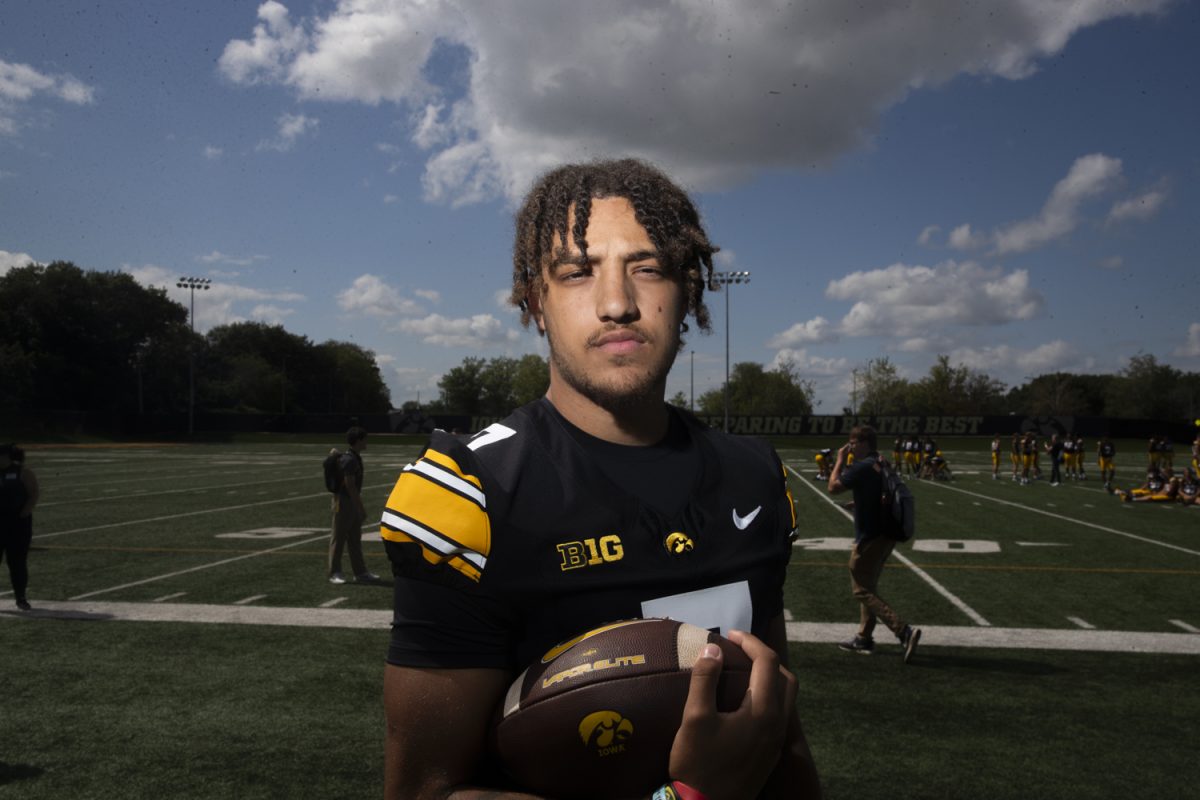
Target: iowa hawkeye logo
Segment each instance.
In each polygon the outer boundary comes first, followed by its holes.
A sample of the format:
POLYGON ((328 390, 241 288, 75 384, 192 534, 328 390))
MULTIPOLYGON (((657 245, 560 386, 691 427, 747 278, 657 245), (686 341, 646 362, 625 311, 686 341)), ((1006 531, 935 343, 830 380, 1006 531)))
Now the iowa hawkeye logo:
POLYGON ((633 736, 633 724, 618 713, 610 710, 602 710, 586 715, 579 725, 579 733, 585 746, 595 749, 598 756, 606 756, 624 752, 626 748, 626 742, 633 736))

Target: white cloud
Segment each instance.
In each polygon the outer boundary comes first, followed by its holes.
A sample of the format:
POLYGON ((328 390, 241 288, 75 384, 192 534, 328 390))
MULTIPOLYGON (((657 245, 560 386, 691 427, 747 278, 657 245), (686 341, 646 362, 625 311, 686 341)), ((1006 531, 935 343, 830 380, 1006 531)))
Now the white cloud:
POLYGON ((202 152, 204 157, 208 160, 213 161, 218 160, 223 156, 224 152, 223 148, 218 147, 211 145, 206 145, 202 152))
POLYGON ((95 101, 95 89, 68 75, 52 75, 41 72, 30 65, 0 60, 0 135, 15 135, 23 125, 24 106, 40 95, 48 96, 75 105, 89 105, 95 101))
MULTIPOLYGON (((255 314, 260 311, 273 323, 292 312, 286 307, 275 304, 301 302, 306 299, 304 295, 290 291, 269 291, 222 281, 214 281, 208 290, 195 291, 195 328, 202 332, 219 325, 245 321, 251 318, 263 318, 255 314), (248 304, 252 304, 248 310, 240 311, 248 304)), ((125 265, 120 269, 145 286, 165 289, 169 297, 191 309, 192 290, 177 288, 178 273, 156 265, 146 265, 139 267, 125 265)))
POLYGON ((1117 223, 1134 220, 1144 220, 1153 217, 1161 208, 1166 199, 1166 191, 1162 189, 1152 189, 1138 196, 1115 203, 1111 209, 1107 218, 1109 223, 1117 223))
POLYGON ((906 337, 928 335, 932 326, 961 325, 965 326, 996 325, 1034 318, 1045 304, 1041 295, 1030 287, 1027 270, 1016 270, 1006 273, 1000 267, 986 268, 974 262, 950 260, 932 267, 895 264, 883 269, 853 273, 829 284, 825 294, 832 299, 853 301, 853 305, 836 329, 844 336, 891 335, 906 337))
POLYGON ((436 304, 441 302, 441 293, 435 290, 417 289, 413 293, 417 296, 430 302, 436 304))
POLYGON ((287 317, 295 313, 295 309, 287 308, 269 304, 260 304, 252 308, 248 315, 251 319, 273 325, 282 325, 287 317))
POLYGON ((485 347, 518 340, 520 335, 515 331, 505 328, 502 322, 489 314, 477 314, 467 318, 450 319, 437 314, 432 314, 422 319, 402 320, 395 326, 393 330, 418 337, 422 343, 448 347, 485 347))
POLYGON ((962 224, 952 230, 948 238, 948 244, 952 249, 965 250, 977 249, 987 244, 987 235, 973 231, 969 224, 962 224))
POLYGON ((1118 254, 1101 259, 1097 264, 1102 268, 1108 270, 1113 270, 1120 269, 1124 264, 1124 258, 1118 254))
POLYGON ((400 201, 400 196, 393 194, 386 194, 383 198, 384 204, 394 204, 400 201))
POLYGON ((778 351, 770 364, 768 369, 775 369, 789 361, 795 368, 800 378, 807 379, 822 377, 840 376, 847 373, 851 368, 850 362, 844 358, 837 358, 829 359, 809 355, 806 349, 783 348, 778 351))
POLYGON ((1192 323, 1188 329, 1188 334, 1186 342, 1181 346, 1175 350, 1174 354, 1178 356, 1189 357, 1200 357, 1200 323, 1192 323))
POLYGON ((496 306, 505 312, 513 314, 519 313, 520 309, 510 302, 511 293, 511 289, 505 288, 494 291, 493 298, 496 306))
POLYGON ((256 151, 272 150, 278 152, 286 152, 291 150, 302 136, 315 132, 319 125, 319 120, 302 114, 291 114, 285 113, 277 118, 278 131, 275 137, 260 141, 256 146, 256 151))
POLYGON ((343 311, 384 318, 402 315, 410 316, 422 313, 424 309, 413 300, 405 297, 396 289, 387 284, 379 277, 368 273, 356 278, 350 287, 339 293, 337 297, 339 306, 343 311))
POLYGON ((964 347, 951 349, 948 353, 951 363, 964 365, 972 369, 987 373, 993 377, 1005 373, 1015 376, 1012 381, 1024 380, 1024 376, 1050 373, 1060 371, 1085 371, 1093 366, 1093 360, 1082 356, 1075 345, 1062 340, 1055 340, 1028 350, 1023 350, 1006 345, 977 348, 964 347))
POLYGON ((219 61, 222 74, 237 83, 272 82, 292 87, 301 99, 403 104, 409 113, 409 137, 429 153, 423 183, 428 200, 457 204, 522 193, 536 173, 563 160, 632 153, 658 162, 695 190, 713 188, 747 179, 762 171, 827 163, 871 139, 883 114, 912 91, 943 84, 962 74, 1017 79, 1032 75, 1039 60, 1058 53, 1077 31, 1111 18, 1157 12, 1170 0, 1080 0, 1066 4, 1016 0, 954 5, 952 15, 941 0, 851 5, 838 0, 760 4, 749 14, 741 4, 689 0, 652 4, 631 0, 602 3, 564 3, 559 0, 424 0, 341 0, 309 17, 293 22, 285 6, 272 0, 258 7, 258 22, 247 39, 229 41, 219 61), (465 48, 465 84, 431 85, 430 58, 439 46, 465 48))
POLYGON ((257 262, 262 261, 269 260, 267 256, 261 255, 257 255, 238 257, 225 254, 217 250, 215 250, 210 253, 204 255, 196 256, 194 260, 208 264, 213 264, 217 263, 238 266, 250 266, 257 262))
POLYGON ((918 244, 926 246, 933 245, 935 236, 941 231, 940 225, 928 225, 922 230, 917 239, 918 244))
POLYGON ((995 233, 995 241, 997 253, 1023 252, 1045 245, 1072 232, 1080 222, 1080 206, 1087 200, 1104 193, 1114 186, 1121 174, 1122 162, 1118 159, 1097 153, 1081 157, 1076 160, 1066 176, 1055 185, 1040 214, 1036 217, 1016 223, 995 233))
POLYGON ((767 346, 773 348, 790 348, 798 345, 819 343, 832 341, 837 338, 837 332, 825 317, 819 316, 805 322, 796 323, 784 331, 775 335, 767 342, 767 346))
POLYGON ((38 263, 33 257, 26 253, 12 252, 0 250, 0 275, 4 275, 10 270, 14 268, 26 266, 32 263, 38 263))

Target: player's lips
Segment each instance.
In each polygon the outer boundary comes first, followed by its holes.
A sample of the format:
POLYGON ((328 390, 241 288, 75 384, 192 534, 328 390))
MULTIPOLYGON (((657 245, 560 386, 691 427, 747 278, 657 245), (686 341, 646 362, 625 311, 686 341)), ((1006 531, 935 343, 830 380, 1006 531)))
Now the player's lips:
POLYGON ((593 337, 589 342, 590 346, 611 354, 625 354, 633 351, 647 343, 647 339, 637 331, 629 328, 621 328, 604 332, 593 337))

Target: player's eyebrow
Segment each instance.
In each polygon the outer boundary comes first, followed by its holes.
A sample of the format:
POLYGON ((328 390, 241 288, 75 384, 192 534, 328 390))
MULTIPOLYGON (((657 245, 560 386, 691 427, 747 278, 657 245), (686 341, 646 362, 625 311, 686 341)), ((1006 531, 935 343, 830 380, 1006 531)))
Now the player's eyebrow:
MULTIPOLYGON (((589 263, 597 261, 597 257, 590 255, 586 260, 581 253, 572 253, 559 246, 554 252, 549 268, 554 269, 561 266, 585 266, 589 263)), ((651 260, 660 258, 658 250, 650 249, 635 251, 625 255, 623 260, 627 263, 651 260)))

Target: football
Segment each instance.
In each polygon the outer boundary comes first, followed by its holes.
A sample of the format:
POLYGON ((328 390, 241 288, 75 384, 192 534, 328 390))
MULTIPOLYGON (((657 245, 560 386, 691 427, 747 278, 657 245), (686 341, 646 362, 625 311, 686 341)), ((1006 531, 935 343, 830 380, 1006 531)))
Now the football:
POLYGON ((645 797, 668 780, 669 755, 688 695, 691 669, 705 644, 712 641, 722 647, 724 663, 718 687, 718 710, 731 711, 739 707, 749 684, 751 661, 736 644, 708 630, 670 619, 646 619, 612 623, 589 631, 555 647, 526 669, 509 687, 495 731, 494 745, 507 773, 526 790, 565 800, 611 800, 629 797, 645 797))

